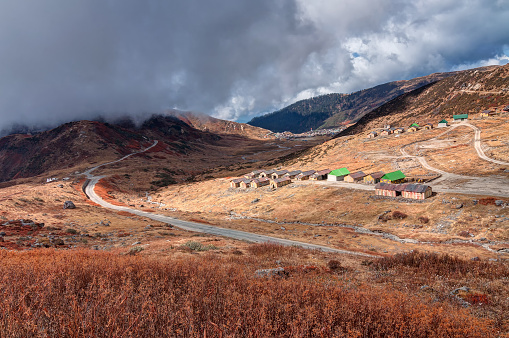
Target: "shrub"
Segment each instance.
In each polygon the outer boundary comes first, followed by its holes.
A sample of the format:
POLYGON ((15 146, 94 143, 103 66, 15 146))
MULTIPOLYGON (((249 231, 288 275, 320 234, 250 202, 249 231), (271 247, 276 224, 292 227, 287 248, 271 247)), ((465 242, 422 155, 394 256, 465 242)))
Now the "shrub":
POLYGON ((418 219, 421 223, 425 224, 429 223, 429 218, 424 216, 420 216, 418 219))
POLYGON ((181 246, 181 248, 186 249, 188 249, 194 251, 203 251, 214 250, 218 248, 213 245, 204 245, 199 242, 193 241, 188 241, 181 246))
POLYGON ((75 229, 70 228, 65 230, 66 233, 75 235, 78 234, 78 231, 75 229))
POLYGON ((135 255, 140 252, 144 250, 144 248, 140 246, 134 246, 136 247, 132 247, 128 252, 129 255, 135 255))
POLYGON ((408 215, 400 211, 396 210, 392 213, 392 218, 397 219, 403 219, 407 218, 408 215))
POLYGON ((328 268, 332 270, 337 270, 342 268, 341 263, 339 261, 335 260, 330 260, 327 264, 328 268))

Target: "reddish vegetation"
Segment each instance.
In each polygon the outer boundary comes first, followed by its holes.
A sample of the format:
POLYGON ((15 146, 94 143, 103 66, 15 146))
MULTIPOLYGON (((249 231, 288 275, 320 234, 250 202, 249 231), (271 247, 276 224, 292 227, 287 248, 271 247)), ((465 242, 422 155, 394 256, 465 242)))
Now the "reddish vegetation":
POLYGON ((100 196, 102 199, 111 204, 119 206, 126 206, 126 204, 116 201, 115 197, 109 194, 109 192, 119 190, 110 183, 104 179, 101 179, 95 186, 94 190, 98 196, 100 196))
POLYGON ((492 197, 488 197, 486 198, 481 198, 478 203, 482 205, 495 205, 496 198, 492 197))
MULTIPOLYGON (((93 251, 76 251, 41 250, 27 253, 0 252, 0 296, 2 303, 0 310, 0 336, 132 336, 205 336, 213 337, 232 336, 247 336, 266 337, 270 336, 375 337, 486 337, 495 336, 491 321, 475 318, 463 309, 454 308, 445 304, 430 303, 406 293, 360 284, 346 284, 329 272, 316 278, 315 271, 320 269, 305 268, 314 273, 292 274, 287 278, 254 278, 254 271, 247 270, 242 257, 222 259, 215 255, 176 259, 172 259, 171 263, 139 256, 117 255, 93 251)), ((263 246, 252 250, 263 255, 273 255, 275 251, 263 246)))
POLYGON ((116 212, 118 215, 123 216, 132 216, 132 214, 128 212, 124 211, 120 211, 116 212))

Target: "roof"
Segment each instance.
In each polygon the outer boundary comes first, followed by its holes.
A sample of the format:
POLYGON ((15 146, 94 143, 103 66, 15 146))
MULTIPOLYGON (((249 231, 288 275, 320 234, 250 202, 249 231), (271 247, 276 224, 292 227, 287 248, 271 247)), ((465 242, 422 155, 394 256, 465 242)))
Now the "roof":
POLYGON ((335 176, 344 176, 350 174, 349 170, 345 167, 342 168, 333 170, 328 174, 335 176))
POLYGON ((315 170, 308 170, 310 171, 305 171, 300 173, 298 176, 309 176, 315 173, 315 170))
POLYGON ((368 175, 375 179, 378 179, 384 176, 386 174, 382 171, 378 171, 370 174, 368 175))
POLYGON ((367 176, 364 172, 360 171, 353 173, 349 175, 350 177, 355 179, 362 178, 366 176, 367 176))
POLYGON ((275 170, 273 169, 269 170, 262 170, 261 173, 265 173, 265 174, 269 175, 275 172, 275 170))
POLYGON ((386 183, 380 182, 375 185, 375 189, 389 190, 392 191, 403 191, 406 185, 407 184, 396 184, 386 183))
POLYGON ((386 179, 392 181, 393 181, 405 178, 406 177, 400 170, 385 174, 382 178, 382 179, 386 179))
POLYGON ((256 175, 257 175, 263 172, 262 170, 254 170, 256 171, 252 171, 251 174, 256 175))
POLYGON ((292 180, 288 177, 283 177, 281 178, 280 178, 272 180, 273 182, 278 183, 286 181, 290 181, 292 180))
POLYGON ((505 111, 509 111, 509 105, 505 107, 502 109, 505 111))
POLYGON ((287 171, 289 170, 282 170, 278 171, 274 171, 273 174, 279 175, 283 175, 289 172, 287 171))
POLYGON ((252 180, 252 183, 261 183, 271 181, 267 178, 265 177, 261 177, 263 178, 260 178, 252 180))
POLYGON ((288 172, 284 175, 292 176, 295 176, 301 173, 303 171, 299 170, 295 170, 295 171, 288 172))
POLYGON ((394 191, 403 191, 410 192, 423 193, 429 188, 431 188, 427 185, 417 184, 398 184, 382 183, 382 182, 376 184, 375 189, 378 189, 394 191))
POLYGON ((237 179, 232 179, 231 182, 235 183, 239 183, 245 180, 245 178, 235 178, 237 179))
POLYGON ((468 114, 460 114, 456 115, 453 115, 453 119, 466 119, 468 118, 468 114))
POLYGON ((440 123, 447 123, 445 124, 449 123, 444 119, 439 122, 440 123))
POLYGON ((412 127, 420 128, 419 127, 419 125, 417 123, 413 123, 409 126, 412 127))
POLYGON ((404 190, 405 191, 409 192, 424 193, 429 187, 428 185, 416 184, 406 184, 404 190))
POLYGON ((325 175, 330 173, 330 169, 324 169, 319 171, 318 171, 313 174, 318 176, 322 175, 325 175))

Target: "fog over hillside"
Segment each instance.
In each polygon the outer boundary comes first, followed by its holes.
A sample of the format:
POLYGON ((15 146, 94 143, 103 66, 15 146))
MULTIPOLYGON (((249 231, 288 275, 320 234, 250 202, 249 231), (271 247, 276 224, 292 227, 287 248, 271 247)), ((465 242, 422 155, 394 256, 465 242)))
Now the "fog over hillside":
POLYGON ((343 1, 323 0, 237 1, 233 0, 172 2, 168 1, 100 0, 77 1, 71 0, 2 0, 0 7, 0 130, 7 129, 14 123, 30 126, 49 125, 80 119, 160 112, 172 108, 206 113, 221 118, 245 122, 257 115, 275 110, 301 99, 332 92, 351 92, 393 80, 407 79, 432 73, 507 62, 509 51, 509 0, 497 0, 460 2, 445 0, 389 1, 347 0, 343 1))

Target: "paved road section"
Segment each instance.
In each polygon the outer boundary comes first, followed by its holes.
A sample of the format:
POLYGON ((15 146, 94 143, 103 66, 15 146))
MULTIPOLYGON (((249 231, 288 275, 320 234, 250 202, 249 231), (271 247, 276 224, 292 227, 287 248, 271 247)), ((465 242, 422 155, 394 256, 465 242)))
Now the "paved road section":
MULTIPOLYGON (((275 243, 290 246, 296 246, 308 249, 317 249, 326 252, 338 253, 368 257, 375 257, 375 256, 363 253, 336 249, 324 246, 307 243, 284 239, 247 232, 214 226, 193 222, 181 220, 167 216, 142 211, 122 206, 113 205, 105 201, 95 193, 94 187, 104 176, 93 176, 92 173, 97 168, 121 161, 135 154, 133 153, 115 161, 102 164, 89 169, 85 173, 89 182, 84 188, 85 194, 94 202, 106 208, 118 211, 124 211, 135 215, 152 219, 161 222, 169 224, 184 230, 204 233, 257 243, 275 243)), ((153 147, 157 144, 156 140, 152 146, 142 151, 136 152, 140 153, 153 147)))

